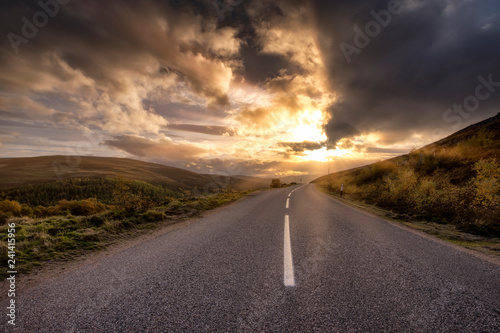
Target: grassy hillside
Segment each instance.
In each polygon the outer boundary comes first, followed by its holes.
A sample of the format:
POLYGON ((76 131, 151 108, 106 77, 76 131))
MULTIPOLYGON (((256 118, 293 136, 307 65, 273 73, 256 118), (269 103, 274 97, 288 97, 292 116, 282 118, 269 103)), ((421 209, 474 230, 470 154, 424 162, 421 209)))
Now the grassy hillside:
MULTIPOLYGON (((270 181, 251 177, 239 176, 231 177, 215 175, 203 175, 180 169, 157 164, 118 158, 52 156, 48 157, 0 159, 0 236, 0 263, 7 268, 8 253, 7 240, 9 225, 15 225, 16 237, 16 270, 24 273, 48 260, 68 258, 101 248, 127 235, 136 235, 159 226, 177 222, 241 198, 251 190, 269 187, 270 181)), ((5 278, 5 271, 0 273, 0 279, 5 278)))
POLYGON ((339 195, 341 184, 344 184, 344 198, 363 202, 415 218, 422 218, 441 223, 453 224, 465 231, 480 234, 500 236, 500 114, 494 117, 466 128, 446 138, 405 155, 378 163, 321 177, 313 182, 332 194, 339 195))
POLYGON ((9 188, 37 184, 41 184, 77 178, 82 179, 119 179, 139 181, 161 185, 175 191, 196 189, 200 192, 215 192, 219 189, 231 188, 237 190, 243 190, 265 188, 269 186, 270 180, 263 180, 256 178, 231 177, 214 175, 204 175, 173 167, 129 159, 119 158, 67 156, 43 156, 45 157, 22 158, 0 158, 0 188, 9 188))
MULTIPOLYGON (((39 206, 33 208, 27 205, 21 205, 14 201, 0 201, 0 264, 5 268, 9 259, 16 259, 16 270, 21 273, 26 273, 47 261, 56 260, 68 260, 105 247, 118 241, 146 233, 150 230, 182 221, 214 208, 227 204, 245 196, 249 192, 228 192, 199 197, 167 198, 160 203, 152 202, 149 197, 131 192, 131 182, 121 182, 116 184, 114 205, 106 205, 95 199, 73 200, 60 200, 56 205, 47 207, 39 206), (15 226, 15 258, 10 256, 7 239, 9 233, 13 230, 11 226, 15 226)), ((6 279, 6 270, 1 270, 0 280, 6 279)))
MULTIPOLYGON (((0 189, 0 200, 14 200, 21 204, 25 204, 31 207, 40 206, 51 206, 55 205, 62 200, 81 200, 91 198, 97 199, 100 202, 110 205, 114 204, 115 199, 114 194, 116 188, 123 180, 112 179, 108 178, 99 178, 85 179, 74 178, 60 181, 41 184, 28 185, 4 189, 0 189)), ((136 195, 144 195, 150 198, 154 202, 159 203, 164 202, 166 197, 172 197, 177 198, 182 197, 185 192, 175 191, 161 185, 138 181, 127 181, 129 187, 132 193, 136 195)))

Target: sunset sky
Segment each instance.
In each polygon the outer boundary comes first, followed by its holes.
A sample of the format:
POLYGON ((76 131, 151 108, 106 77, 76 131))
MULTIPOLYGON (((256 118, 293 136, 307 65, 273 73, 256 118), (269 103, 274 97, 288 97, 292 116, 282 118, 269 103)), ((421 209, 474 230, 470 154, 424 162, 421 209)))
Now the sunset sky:
POLYGON ((190 1, 74 0, 16 1, 0 2, 0 157, 22 157, 48 155, 83 155, 128 157, 180 167, 203 173, 306 177, 360 165, 402 154, 452 133, 468 125, 493 116, 500 111, 500 1, 494 0, 308 1, 194 0, 190 1))

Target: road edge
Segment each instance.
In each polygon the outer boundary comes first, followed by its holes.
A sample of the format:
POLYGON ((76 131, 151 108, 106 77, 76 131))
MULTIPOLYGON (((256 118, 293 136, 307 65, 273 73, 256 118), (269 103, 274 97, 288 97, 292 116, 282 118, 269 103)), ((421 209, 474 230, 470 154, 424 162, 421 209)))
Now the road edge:
MULTIPOLYGON (((27 273, 16 276, 16 283, 20 294, 30 290, 42 284, 47 283, 57 278, 62 274, 68 273, 84 265, 91 264, 106 257, 118 254, 130 248, 198 222, 203 219, 218 213, 238 203, 267 191, 263 189, 254 191, 236 200, 213 209, 202 212, 200 215, 191 217, 185 219, 181 218, 162 225, 160 224, 157 228, 148 230, 144 233, 136 235, 128 235, 128 237, 116 241, 97 251, 90 251, 74 257, 68 260, 56 260, 45 262, 43 266, 34 269, 27 273)), ((0 281, 0 302, 7 300, 7 292, 9 288, 9 280, 0 281)))
POLYGON ((398 221, 389 219, 387 217, 383 217, 373 213, 347 200, 342 200, 334 196, 328 194, 318 189, 318 185, 312 184, 317 192, 323 195, 339 204, 356 210, 368 216, 372 217, 396 227, 407 231, 446 246, 451 247, 460 251, 471 255, 484 261, 500 266, 500 256, 491 255, 486 253, 461 246, 432 235, 420 230, 413 228, 398 221))

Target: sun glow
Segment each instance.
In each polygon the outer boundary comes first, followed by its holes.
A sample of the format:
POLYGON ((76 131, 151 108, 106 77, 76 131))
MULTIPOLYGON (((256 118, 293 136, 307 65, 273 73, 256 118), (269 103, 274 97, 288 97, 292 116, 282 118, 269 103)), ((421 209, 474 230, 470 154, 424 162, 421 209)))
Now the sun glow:
POLYGON ((352 151, 344 149, 337 148, 333 150, 329 150, 325 147, 317 150, 308 150, 303 153, 303 155, 298 157, 299 160, 304 161, 310 161, 327 162, 332 159, 340 157, 350 156, 352 155, 352 151))
POLYGON ((298 125, 291 132, 291 138, 290 138, 292 142, 301 142, 305 141, 316 142, 323 142, 327 139, 322 127, 323 122, 324 118, 323 113, 319 110, 314 111, 306 110, 297 117, 298 125))
MULTIPOLYGON (((298 125, 296 127, 289 131, 289 142, 313 142, 322 143, 326 142, 327 138, 323 128, 323 124, 325 120, 324 114, 319 110, 305 110, 297 116, 297 121, 298 125)), ((325 146, 324 148, 313 150, 306 150, 300 155, 296 156, 297 160, 302 161, 317 161, 326 162, 331 157, 336 156, 336 151, 328 150, 325 146)))

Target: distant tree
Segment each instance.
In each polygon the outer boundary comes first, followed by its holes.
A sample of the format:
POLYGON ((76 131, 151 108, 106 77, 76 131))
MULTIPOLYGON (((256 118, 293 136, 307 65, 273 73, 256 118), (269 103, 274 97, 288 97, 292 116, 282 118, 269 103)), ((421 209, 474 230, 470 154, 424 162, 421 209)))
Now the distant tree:
POLYGON ((273 188, 280 188, 281 186, 281 184, 280 179, 272 179, 272 181, 270 187, 273 188))
POLYGON ((133 213, 139 205, 140 199, 136 194, 132 193, 130 185, 123 181, 116 183, 115 191, 113 193, 114 200, 116 205, 120 207, 124 210, 129 213, 133 213))

